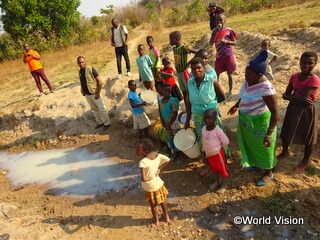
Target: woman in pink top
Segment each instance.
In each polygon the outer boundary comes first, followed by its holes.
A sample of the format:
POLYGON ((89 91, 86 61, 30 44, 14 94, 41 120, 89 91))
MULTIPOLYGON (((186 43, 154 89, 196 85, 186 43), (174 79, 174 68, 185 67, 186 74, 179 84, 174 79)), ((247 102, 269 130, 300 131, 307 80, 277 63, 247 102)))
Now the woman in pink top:
POLYGON ((209 186, 211 190, 212 190, 218 187, 220 188, 216 191, 219 193, 223 193, 226 189, 225 179, 228 175, 227 168, 227 164, 223 147, 227 146, 229 143, 229 139, 220 127, 215 124, 217 117, 217 112, 212 107, 204 112, 204 120, 205 124, 202 129, 202 148, 206 155, 206 159, 209 165, 212 172, 218 173, 215 178, 215 182, 209 186))
POLYGON ((290 156, 289 147, 289 143, 305 145, 304 156, 301 162, 295 169, 295 171, 303 171, 310 166, 310 158, 314 147, 317 142, 318 130, 318 111, 315 102, 317 94, 317 91, 320 85, 320 78, 312 72, 317 63, 318 57, 315 52, 305 52, 301 55, 300 62, 300 67, 301 71, 292 75, 283 97, 284 100, 288 100, 289 104, 287 108, 280 137, 282 140, 282 152, 278 155, 278 159, 290 156))

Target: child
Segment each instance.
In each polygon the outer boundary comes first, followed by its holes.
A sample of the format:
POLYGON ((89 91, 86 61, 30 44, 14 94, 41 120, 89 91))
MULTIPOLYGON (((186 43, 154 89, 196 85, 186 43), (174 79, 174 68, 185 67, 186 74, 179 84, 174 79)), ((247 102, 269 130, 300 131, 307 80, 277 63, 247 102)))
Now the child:
POLYGON ((179 150, 175 147, 173 140, 173 138, 176 132, 180 129, 180 125, 177 120, 178 111, 179 107, 179 100, 171 96, 171 87, 170 85, 165 83, 163 86, 163 98, 158 102, 159 104, 159 109, 160 117, 162 125, 166 130, 166 140, 171 150, 171 160, 175 160, 178 156, 178 154, 177 154, 179 150))
POLYGON ((158 81, 155 83, 155 87, 157 94, 157 99, 160 100, 162 99, 163 95, 163 90, 162 92, 163 88, 164 82, 160 81, 158 81))
POLYGON ((156 46, 154 46, 153 39, 153 37, 151 36, 147 36, 146 41, 149 47, 149 56, 151 59, 153 63, 153 64, 151 67, 151 68, 155 82, 160 81, 161 81, 160 70, 161 67, 160 56, 159 52, 156 46))
POLYGON ((143 83, 146 89, 155 91, 154 85, 153 76, 151 69, 152 65, 153 65, 152 61, 149 56, 145 55, 145 49, 143 44, 139 44, 137 48, 139 55, 139 56, 136 60, 138 67, 140 79, 143 83))
POLYGON ((189 74, 187 70, 187 62, 188 54, 191 53, 196 53, 196 51, 189 48, 181 43, 181 34, 179 31, 175 31, 170 33, 169 37, 170 41, 170 45, 174 46, 173 50, 175 65, 176 72, 179 85, 180 88, 183 94, 184 100, 185 100, 187 92, 187 84, 186 84, 189 78, 189 74))
POLYGON ((268 79, 269 81, 274 80, 274 78, 271 66, 270 65, 277 60, 277 55, 269 50, 271 44, 271 40, 269 39, 264 39, 261 44, 261 46, 262 50, 266 50, 268 54, 267 62, 268 62, 267 68, 265 74, 264 74, 268 79))
POLYGON ((136 155, 143 158, 139 161, 139 166, 141 173, 142 188, 145 192, 146 199, 150 206, 152 213, 153 219, 153 223, 157 226, 160 224, 157 209, 157 204, 160 204, 163 212, 163 217, 165 222, 170 222, 170 218, 168 212, 167 205, 165 201, 168 192, 165 186, 163 180, 159 176, 161 170, 169 163, 170 159, 164 155, 158 153, 153 151, 153 144, 151 140, 144 138, 139 141, 136 146, 136 155))
POLYGON ((217 20, 218 24, 216 28, 212 32, 210 40, 211 45, 215 44, 216 52, 216 56, 215 69, 219 80, 219 76, 222 72, 226 71, 228 76, 229 90, 229 95, 233 94, 232 93, 233 87, 233 79, 232 75, 236 70, 236 63, 234 55, 231 46, 236 45, 236 35, 232 29, 225 26, 226 18, 224 14, 217 15, 217 20))
POLYGON ((143 106, 147 104, 141 100, 140 95, 136 93, 136 90, 137 86, 135 81, 133 80, 129 80, 128 83, 128 87, 130 90, 128 93, 128 97, 130 104, 132 108, 133 124, 133 129, 138 129, 139 135, 139 139, 142 139, 142 135, 144 134, 144 137, 148 138, 148 128, 151 124, 149 119, 145 112, 144 111, 143 106))
POLYGON ((228 175, 226 161, 223 147, 228 146, 229 142, 228 138, 221 128, 215 124, 217 117, 217 113, 213 108, 207 109, 204 113, 204 120, 205 124, 202 129, 202 148, 205 153, 206 157, 212 172, 218 172, 216 179, 214 183, 210 185, 210 189, 212 190, 218 187, 220 188, 216 191, 219 193, 223 193, 226 189, 225 179, 228 175))
POLYGON ((160 70, 162 79, 163 79, 164 83, 166 83, 170 85, 172 90, 171 92, 171 96, 176 98, 180 101, 183 99, 179 88, 176 83, 176 81, 174 75, 174 69, 171 65, 171 61, 169 57, 164 57, 163 59, 162 57, 162 62, 163 68, 160 70))
POLYGON ((305 145, 304 156, 301 162, 295 169, 295 171, 303 171, 310 166, 310 158, 314 147, 317 142, 318 128, 318 111, 315 102, 317 98, 317 91, 320 85, 320 78, 312 72, 317 63, 318 57, 316 52, 305 52, 301 55, 300 62, 300 67, 301 71, 292 75, 289 81, 289 83, 283 96, 283 99, 289 101, 284 119, 280 137, 282 140, 282 152, 277 157, 279 159, 290 156, 289 147, 289 143, 305 145))

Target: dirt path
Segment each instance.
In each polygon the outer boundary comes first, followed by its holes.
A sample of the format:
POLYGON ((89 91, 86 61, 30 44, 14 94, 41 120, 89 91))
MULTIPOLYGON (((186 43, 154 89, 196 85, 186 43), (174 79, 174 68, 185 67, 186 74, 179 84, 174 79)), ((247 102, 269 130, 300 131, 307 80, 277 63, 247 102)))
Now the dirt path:
MULTIPOLYGON (((172 220, 169 224, 161 222, 161 227, 153 227, 150 223, 151 214, 143 198, 143 192, 139 185, 117 192, 113 192, 93 198, 74 199, 50 194, 50 186, 26 185, 19 187, 11 186, 7 179, 5 170, 0 171, 0 233, 5 232, 9 233, 12 239, 122 239, 221 239, 242 239, 253 236, 257 239, 318 239, 320 232, 319 216, 320 182, 320 153, 318 147, 311 158, 314 166, 311 172, 298 174, 291 171, 302 157, 302 149, 298 146, 291 147, 295 155, 285 160, 280 161, 276 168, 275 181, 265 187, 257 188, 254 183, 260 173, 246 172, 240 168, 240 158, 236 143, 236 133, 237 117, 230 117, 225 114, 237 99, 236 93, 232 98, 220 105, 222 116, 229 137, 233 157, 228 162, 230 173, 227 191, 221 195, 210 191, 208 187, 212 180, 212 175, 200 177, 198 173, 203 162, 187 159, 182 165, 170 164, 162 176, 170 192, 168 203, 172 220), (268 219, 270 217, 271 225, 267 222, 259 224, 234 224, 235 216, 251 216, 268 219), (291 220, 290 224, 281 222, 281 217, 291 220)), ((116 161, 137 164, 132 145, 136 139, 136 132, 132 130, 128 117, 130 113, 129 106, 126 100, 128 78, 117 79, 114 71, 110 70, 102 75, 109 77, 104 87, 103 94, 112 118, 112 126, 109 132, 105 133, 95 130, 89 108, 84 98, 79 97, 69 98, 70 95, 79 96, 79 85, 69 85, 59 89, 55 93, 44 96, 18 108, 9 106, 3 110, 3 114, 0 118, 2 127, 1 138, 1 151, 18 152, 38 149, 87 147, 91 151, 101 151, 109 153, 116 161)), ((284 115, 286 104, 281 97, 291 73, 298 70, 298 59, 302 52, 308 49, 319 51, 319 46, 306 44, 316 39, 306 39, 311 35, 305 32, 305 38, 296 39, 296 32, 272 36, 273 49, 280 57, 274 68, 276 80, 274 84, 277 91, 282 120, 284 115)), ((239 44, 235 50, 239 72, 235 77, 235 90, 239 90, 243 80, 244 69, 249 57, 258 51, 261 40, 267 37, 257 34, 239 33, 239 44)), ((136 45, 141 42, 145 43, 145 31, 139 34, 137 38, 130 40, 131 64, 135 65, 136 45)), ((226 76, 222 75, 221 83, 226 87, 226 76)), ((115 66, 115 61, 108 64, 108 70, 115 66)), ((206 41, 198 43, 197 47, 206 46, 206 41)), ((137 73, 133 73, 133 78, 138 79, 137 73)), ((319 74, 319 65, 316 71, 319 74)))

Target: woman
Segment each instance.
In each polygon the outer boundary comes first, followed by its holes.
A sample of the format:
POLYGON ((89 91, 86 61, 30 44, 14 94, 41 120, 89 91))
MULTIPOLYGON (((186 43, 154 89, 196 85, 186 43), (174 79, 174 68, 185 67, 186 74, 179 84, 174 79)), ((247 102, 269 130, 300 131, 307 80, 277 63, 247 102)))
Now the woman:
POLYGON ((239 108, 238 130, 237 128, 238 142, 242 158, 242 164, 250 169, 261 169, 265 170, 264 175, 256 182, 257 186, 263 186, 273 179, 273 175, 272 170, 275 166, 277 161, 276 156, 276 126, 279 116, 277 100, 275 94, 275 88, 264 75, 266 68, 267 51, 263 50, 254 60, 250 61, 246 68, 245 75, 246 80, 243 85, 240 91, 240 98, 236 104, 228 110, 228 114, 233 115, 239 108))
MULTIPOLYGON (((218 103, 224 101, 226 97, 224 92, 221 86, 218 81, 215 81, 213 77, 205 73, 205 63, 203 59, 199 57, 196 57, 190 61, 192 75, 187 84, 188 88, 188 92, 185 103, 187 116, 185 125, 185 129, 190 128, 190 124, 191 114, 195 124, 196 132, 198 140, 199 146, 201 146, 201 132, 204 125, 203 116, 206 109, 212 108, 218 111, 218 103)), ((209 171, 209 167, 201 171, 201 176, 205 176, 209 171)), ((225 151, 227 158, 230 157, 230 153, 228 147, 225 151)), ((219 117, 218 116, 216 124, 220 126, 222 125, 219 117)))

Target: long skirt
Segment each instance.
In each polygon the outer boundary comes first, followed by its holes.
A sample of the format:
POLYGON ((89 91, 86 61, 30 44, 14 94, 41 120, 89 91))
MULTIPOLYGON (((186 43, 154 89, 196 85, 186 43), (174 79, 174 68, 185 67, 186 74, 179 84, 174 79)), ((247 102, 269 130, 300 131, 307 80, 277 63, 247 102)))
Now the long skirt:
POLYGON ((318 113, 316 105, 314 104, 307 106, 304 104, 297 104, 289 103, 286 112, 281 132, 280 138, 284 141, 290 144, 291 143, 295 144, 308 145, 315 144, 317 143, 318 129, 318 113))
POLYGON ((262 114, 255 116, 247 115, 239 112, 239 115, 237 132, 238 142, 241 154, 243 166, 247 167, 250 166, 258 167, 262 169, 270 169, 274 168, 277 162, 276 155, 276 145, 277 127, 271 135, 272 143, 270 147, 266 147, 263 145, 263 141, 269 126, 269 123, 271 115, 270 110, 262 114))

